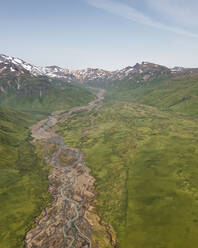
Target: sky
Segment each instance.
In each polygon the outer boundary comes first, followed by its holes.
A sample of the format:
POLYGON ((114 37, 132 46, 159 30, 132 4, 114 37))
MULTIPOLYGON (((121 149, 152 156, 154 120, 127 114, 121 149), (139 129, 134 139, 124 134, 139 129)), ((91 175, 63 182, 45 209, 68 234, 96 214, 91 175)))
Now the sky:
POLYGON ((120 69, 126 66, 132 66, 138 62, 146 61, 164 65, 170 67, 178 66, 191 67, 198 67, 198 0, 192 0, 87 0, 5 0, 7 1, 0 0, 0 8, 1 12, 0 19, 1 26, 0 33, 0 53, 21 58, 27 62, 40 66, 57 65, 66 68, 75 69, 90 68, 102 68, 110 70, 120 69))

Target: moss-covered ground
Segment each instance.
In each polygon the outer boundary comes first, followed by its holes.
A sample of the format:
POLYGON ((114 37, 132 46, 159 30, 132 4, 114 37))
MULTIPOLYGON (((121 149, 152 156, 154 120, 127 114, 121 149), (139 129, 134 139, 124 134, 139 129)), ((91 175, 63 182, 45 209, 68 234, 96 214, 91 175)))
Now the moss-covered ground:
MULTIPOLYGON (((48 182, 49 166, 45 164, 43 156, 38 145, 32 142, 29 126, 41 119, 44 119, 52 111, 56 110, 69 109, 74 106, 85 105, 93 98, 93 94, 84 89, 64 83, 63 88, 61 89, 52 85, 44 92, 42 96, 32 95, 33 96, 11 92, 3 97, 0 95, 0 101, 2 105, 0 108, 0 248, 20 248, 24 247, 24 240, 26 232, 31 228, 35 217, 39 216, 43 208, 47 206, 51 201, 51 197, 48 193, 48 182), (12 110, 6 106, 12 106, 12 110), (21 110, 26 111, 21 113, 21 110)), ((29 87, 31 93, 31 84, 40 84, 34 80, 28 82, 28 78, 25 83, 30 83, 29 87)), ((39 86, 34 85, 35 89, 39 86)))
POLYGON ((198 120, 195 114, 197 110, 194 106, 193 101, 197 101, 195 88, 198 89, 198 80, 192 79, 186 87, 188 80, 184 81, 174 82, 171 90, 170 81, 161 83, 154 82, 149 85, 131 85, 127 82, 120 83, 108 90, 103 108, 94 113, 82 112, 60 125, 60 131, 68 144, 82 149, 86 154, 86 163, 91 168, 92 174, 96 179, 96 188, 98 195, 95 203, 98 213, 106 223, 110 223, 116 230, 120 248, 196 248, 198 243, 198 128, 198 120), (83 130, 90 126, 90 115, 95 116, 94 127, 84 136, 83 130), (186 98, 193 93, 192 102, 186 98), (175 103, 173 108, 173 99, 175 103))

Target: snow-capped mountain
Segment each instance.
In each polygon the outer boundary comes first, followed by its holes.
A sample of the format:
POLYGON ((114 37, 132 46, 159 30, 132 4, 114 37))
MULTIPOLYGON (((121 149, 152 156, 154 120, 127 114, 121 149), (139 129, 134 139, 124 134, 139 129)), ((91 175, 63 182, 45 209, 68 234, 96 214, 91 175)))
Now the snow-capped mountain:
POLYGON ((63 79, 68 82, 78 82, 82 83, 87 82, 107 82, 117 80, 121 80, 125 78, 131 80, 135 79, 137 81, 148 81, 152 80, 155 75, 167 75, 173 72, 169 68, 159 65, 151 63, 144 62, 141 64, 137 64, 133 67, 129 66, 121 70, 111 71, 100 69, 94 69, 90 68, 83 70, 74 70, 64 69, 57 66, 39 67, 28 63, 18 58, 8 56, 4 55, 0 55, 0 74, 10 71, 12 73, 23 73, 27 72, 34 76, 46 76, 50 78, 56 78, 63 79))
POLYGON ((74 80, 74 76, 68 72, 68 70, 63 69, 57 66, 41 67, 35 66, 26 62, 21 59, 4 55, 0 55, 0 64, 1 68, 3 64, 4 68, 4 70, 10 68, 10 71, 14 73, 17 69, 25 70, 29 72, 31 75, 36 76, 46 76, 52 78, 63 78, 70 82, 74 80))
POLYGON ((6 68, 8 66, 10 66, 11 70, 12 71, 16 70, 16 66, 18 68, 25 69, 25 70, 30 72, 31 74, 36 76, 41 75, 42 75, 45 73, 41 70, 44 69, 36 66, 34 66, 18 58, 8 56, 1 54, 0 57, 0 64, 4 64, 6 68), (15 70, 14 68, 15 66, 15 70))
POLYGON ((176 72, 181 72, 185 70, 185 68, 183 67, 176 67, 178 66, 171 68, 171 70, 173 73, 176 72))

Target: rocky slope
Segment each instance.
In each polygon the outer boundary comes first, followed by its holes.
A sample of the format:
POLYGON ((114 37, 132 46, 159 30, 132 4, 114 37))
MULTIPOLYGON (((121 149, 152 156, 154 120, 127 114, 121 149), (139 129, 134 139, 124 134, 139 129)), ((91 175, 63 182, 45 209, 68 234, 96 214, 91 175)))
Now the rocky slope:
MULTIPOLYGON (((6 55, 0 55, 0 105, 9 107, 24 111, 47 111, 47 113, 64 108, 64 109, 72 107, 78 105, 84 104, 88 102, 92 99, 93 95, 90 91, 77 85, 66 83, 62 80, 55 77, 46 76, 44 72, 39 68, 31 65, 19 59, 5 56, 6 55)), ((58 67, 50 67, 44 69, 49 71, 54 70, 58 71, 58 67)), ((70 75, 68 78, 67 82, 71 81, 74 76, 70 75)))
POLYGON ((19 71, 23 74, 24 72, 29 73, 34 76, 46 76, 52 78, 63 78, 70 82, 74 80, 74 76, 67 70, 61 68, 57 66, 41 67, 35 66, 31 64, 27 63, 21 59, 13 57, 8 56, 1 54, 0 57, 0 75, 3 73, 8 73, 17 74, 15 73, 19 71))
POLYGON ((50 78, 64 79, 64 81, 69 82, 77 82, 81 83, 94 82, 105 82, 118 80, 122 80, 126 78, 130 80, 141 81, 151 81, 157 76, 169 75, 182 72, 187 69, 181 67, 177 67, 170 69, 164 66, 146 62, 139 64, 138 63, 134 66, 129 66, 120 70, 113 71, 109 71, 101 69, 94 69, 90 68, 82 70, 74 70, 64 69, 57 66, 40 67, 29 64, 22 60, 17 58, 4 55, 0 55, 0 76, 4 74, 9 72, 13 74, 19 74, 28 73, 34 76, 46 76, 50 78))

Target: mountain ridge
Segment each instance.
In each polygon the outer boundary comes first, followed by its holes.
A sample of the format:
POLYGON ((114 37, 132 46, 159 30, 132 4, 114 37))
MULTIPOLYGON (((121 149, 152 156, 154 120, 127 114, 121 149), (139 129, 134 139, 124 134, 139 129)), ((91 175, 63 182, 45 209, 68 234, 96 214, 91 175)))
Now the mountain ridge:
POLYGON ((73 82, 84 83, 93 82, 110 81, 121 80, 127 78, 131 80, 149 81, 153 79, 154 74, 171 75, 176 73, 180 73, 186 70, 191 70, 186 68, 180 67, 169 68, 165 66, 156 64, 149 62, 142 62, 141 64, 137 63, 136 65, 132 66, 128 66, 122 69, 111 71, 106 70, 97 68, 90 68, 79 70, 75 70, 65 69, 55 65, 43 67, 36 66, 26 62, 24 60, 14 57, 8 56, 0 53, 0 75, 7 70, 13 73, 18 69, 22 74, 26 72, 34 76, 45 76, 49 78, 63 79, 69 83, 73 82))

